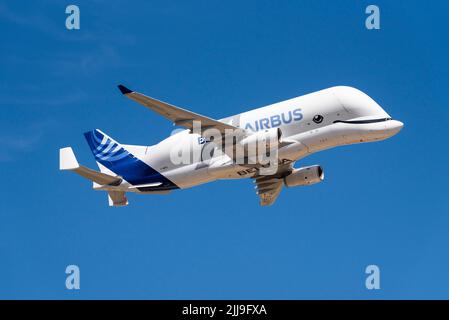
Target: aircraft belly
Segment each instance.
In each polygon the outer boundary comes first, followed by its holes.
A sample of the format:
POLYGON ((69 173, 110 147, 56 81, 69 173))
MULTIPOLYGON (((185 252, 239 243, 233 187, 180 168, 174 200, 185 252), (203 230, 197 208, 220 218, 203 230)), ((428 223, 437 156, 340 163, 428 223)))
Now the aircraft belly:
POLYGON ((207 171, 208 166, 201 166, 197 163, 183 166, 163 173, 166 177, 175 183, 178 187, 183 189, 216 180, 216 178, 207 171))

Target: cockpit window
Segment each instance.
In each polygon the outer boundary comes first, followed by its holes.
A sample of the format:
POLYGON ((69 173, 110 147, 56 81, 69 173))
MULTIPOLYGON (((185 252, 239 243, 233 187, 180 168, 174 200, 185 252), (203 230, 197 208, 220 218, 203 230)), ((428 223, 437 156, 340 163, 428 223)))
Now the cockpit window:
POLYGON ((381 118, 379 119, 358 120, 335 120, 334 123, 340 123, 357 124, 366 124, 371 123, 382 122, 392 120, 392 118, 381 118))
POLYGON ((313 118, 313 121, 318 124, 322 122, 324 118, 322 117, 324 116, 317 114, 319 115, 315 115, 313 118))

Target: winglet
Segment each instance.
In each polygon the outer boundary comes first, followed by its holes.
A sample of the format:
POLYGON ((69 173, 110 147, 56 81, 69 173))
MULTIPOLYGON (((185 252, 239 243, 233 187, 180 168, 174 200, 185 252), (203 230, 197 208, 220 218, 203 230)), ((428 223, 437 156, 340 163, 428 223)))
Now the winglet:
POLYGON ((61 148, 60 151, 60 170, 73 170, 79 168, 80 166, 75 156, 71 147, 67 147, 65 148, 61 148))
POLYGON ((119 86, 118 84, 118 87, 121 92, 121 93, 125 95, 133 92, 133 91, 124 86, 120 84, 119 86))

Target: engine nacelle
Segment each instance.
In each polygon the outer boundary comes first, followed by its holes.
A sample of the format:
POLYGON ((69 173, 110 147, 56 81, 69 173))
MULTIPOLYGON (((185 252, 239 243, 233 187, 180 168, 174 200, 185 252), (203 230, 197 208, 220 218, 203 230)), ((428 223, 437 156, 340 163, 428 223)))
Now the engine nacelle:
POLYGON ((278 145, 280 142, 282 134, 280 128, 269 128, 271 129, 266 129, 262 131, 257 132, 247 137, 240 141, 240 144, 244 149, 247 153, 248 151, 250 155, 254 155, 261 151, 257 151, 259 147, 265 145, 265 150, 268 151, 278 147, 278 145))
POLYGON ((287 187, 302 186, 318 183, 324 180, 324 171, 320 165, 315 165, 313 166, 303 167, 298 169, 294 169, 291 174, 284 178, 284 183, 287 187))

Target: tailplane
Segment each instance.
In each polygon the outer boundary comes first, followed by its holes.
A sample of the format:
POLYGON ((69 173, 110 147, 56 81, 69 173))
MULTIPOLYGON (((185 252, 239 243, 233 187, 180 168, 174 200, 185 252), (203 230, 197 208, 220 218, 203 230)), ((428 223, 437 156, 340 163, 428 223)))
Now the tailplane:
POLYGON ((83 133, 94 156, 100 171, 90 169, 79 164, 71 147, 60 149, 60 169, 72 171, 94 182, 94 189, 107 191, 110 206, 123 206, 129 204, 124 192, 154 193, 163 194, 170 192, 173 189, 178 189, 179 187, 159 172, 151 167, 145 160, 146 154, 148 147, 144 146, 130 145, 121 144, 97 129, 83 133))
MULTIPOLYGON (((79 164, 71 147, 61 148, 59 153, 60 159, 60 170, 67 171, 71 171, 87 179, 92 181, 94 184, 94 188, 107 190, 119 186, 123 180, 118 176, 96 171, 84 166, 79 164)), ((128 202, 124 192, 120 191, 109 190, 108 192, 109 206, 123 206, 128 204, 128 202)))
POLYGON ((128 201, 124 191, 110 191, 109 190, 108 195, 109 206, 124 206, 128 205, 128 201))

